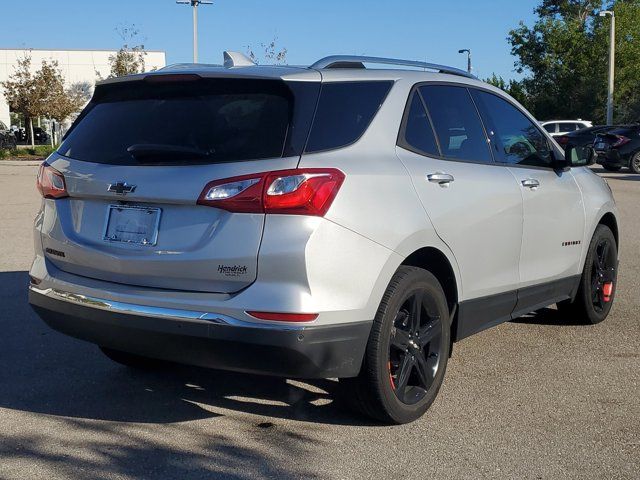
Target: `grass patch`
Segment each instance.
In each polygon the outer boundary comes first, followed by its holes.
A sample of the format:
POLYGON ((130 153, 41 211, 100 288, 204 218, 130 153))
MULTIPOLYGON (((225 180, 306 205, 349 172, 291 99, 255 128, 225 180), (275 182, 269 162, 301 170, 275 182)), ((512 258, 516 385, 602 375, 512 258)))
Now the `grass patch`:
POLYGON ((25 160, 39 160, 47 157, 56 150, 57 147, 52 147, 49 145, 39 145, 34 147, 18 148, 8 150, 6 149, 0 149, 0 160, 8 159, 25 160))

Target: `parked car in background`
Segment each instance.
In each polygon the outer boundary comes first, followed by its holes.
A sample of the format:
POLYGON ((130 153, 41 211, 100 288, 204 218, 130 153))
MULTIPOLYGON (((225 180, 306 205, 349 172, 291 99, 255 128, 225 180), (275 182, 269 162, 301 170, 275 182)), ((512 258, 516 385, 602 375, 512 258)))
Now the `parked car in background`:
POLYGON ((34 127, 34 143, 37 144, 46 144, 50 142, 50 136, 45 130, 40 127, 34 127))
MULTIPOLYGON (((48 144, 50 141, 50 136, 43 128, 39 127, 33 127, 34 139, 34 144, 48 144)), ((18 128, 13 132, 17 142, 24 144, 28 143, 28 130, 22 127, 18 128)))
POLYGON ((550 134, 555 137, 586 128, 592 127, 592 122, 579 119, 577 120, 553 120, 540 122, 541 126, 550 134))
POLYGON ((605 181, 586 167, 593 162, 593 149, 567 149, 566 156, 533 117, 502 91, 456 68, 424 63, 371 57, 333 56, 306 67, 257 66, 241 54, 225 52, 225 66, 182 66, 99 82, 92 99, 59 148, 41 166, 37 181, 43 200, 35 224, 36 258, 30 271, 29 300, 42 319, 58 331, 98 344, 108 357, 127 366, 164 368, 161 359, 214 368, 295 378, 338 378, 346 400, 366 414, 388 423, 406 423, 422 416, 437 396, 454 342, 551 304, 576 321, 594 325, 606 319, 615 296, 618 235, 615 201, 605 181), (396 69, 366 69, 364 63, 395 65, 396 69), (436 71, 400 70, 403 65, 436 71))
POLYGON ((16 147, 16 141, 15 137, 11 131, 4 123, 0 121, 0 149, 11 149, 16 147))
POLYGON ((619 128, 619 126, 614 126, 599 125, 582 129, 554 137, 557 143, 564 148, 568 146, 583 147, 587 146, 592 147, 596 139, 597 134, 604 133, 614 129, 619 128))
POLYGON ((598 156, 597 163, 601 164, 606 170, 613 171, 619 170, 623 167, 629 168, 633 173, 640 174, 640 124, 620 126, 604 133, 599 133, 595 139, 594 148, 598 156))

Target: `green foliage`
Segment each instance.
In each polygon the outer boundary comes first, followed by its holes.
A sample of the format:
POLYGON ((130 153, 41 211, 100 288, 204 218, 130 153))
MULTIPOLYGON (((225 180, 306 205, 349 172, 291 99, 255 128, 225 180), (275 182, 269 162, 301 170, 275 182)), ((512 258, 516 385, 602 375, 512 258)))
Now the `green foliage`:
POLYGON ((610 19, 597 16, 597 12, 605 8, 614 10, 616 15, 616 85, 614 121, 618 123, 637 121, 640 117, 640 65, 637 61, 640 50, 640 0, 620 0, 605 2, 598 0, 543 0, 535 10, 539 18, 532 27, 521 23, 509 33, 508 40, 517 59, 515 66, 517 71, 525 76, 519 84, 524 96, 524 103, 539 119, 558 118, 586 118, 602 124, 605 118, 608 66, 610 19))
POLYGON ((490 77, 484 81, 504 91, 514 98, 517 101, 523 105, 527 103, 527 98, 526 93, 521 82, 516 81, 512 79, 507 83, 501 76, 497 76, 495 73, 490 77))
POLYGON ((45 158, 52 154, 57 148, 49 145, 39 145, 34 147, 7 149, 0 149, 0 160, 7 159, 36 160, 45 158))

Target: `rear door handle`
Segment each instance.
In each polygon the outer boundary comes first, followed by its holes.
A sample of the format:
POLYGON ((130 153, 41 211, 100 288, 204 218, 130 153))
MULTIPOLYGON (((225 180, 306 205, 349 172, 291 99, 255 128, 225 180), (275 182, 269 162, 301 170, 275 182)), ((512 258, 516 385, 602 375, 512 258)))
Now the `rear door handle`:
POLYGON ((450 174, 439 172, 435 172, 437 173, 427 175, 427 180, 433 183, 437 183, 440 185, 448 185, 449 183, 454 181, 454 177, 450 174))
POLYGON ((530 178, 521 181, 522 186, 528 188, 532 189, 536 188, 540 186, 540 184, 539 180, 530 178))

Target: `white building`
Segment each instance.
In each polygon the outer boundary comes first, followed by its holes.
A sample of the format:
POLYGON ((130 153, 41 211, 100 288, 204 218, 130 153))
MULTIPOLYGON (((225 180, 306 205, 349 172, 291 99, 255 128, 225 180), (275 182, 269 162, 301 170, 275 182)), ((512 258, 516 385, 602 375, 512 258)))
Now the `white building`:
MULTIPOLYGON (((113 50, 50 50, 28 49, 0 49, 0 82, 7 80, 9 76, 14 73, 17 66, 17 60, 29 55, 31 59, 31 66, 34 72, 40 68, 43 60, 49 61, 56 60, 59 67, 68 85, 80 82, 89 82, 93 85, 98 77, 97 72, 105 79, 110 73, 109 57, 118 53, 113 50)), ((164 67, 166 63, 164 51, 147 51, 145 58, 145 70, 164 67)), ((0 86, 0 121, 10 126, 9 107, 0 86)))

